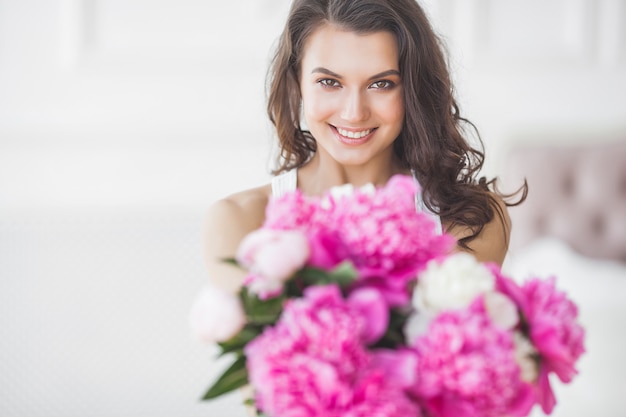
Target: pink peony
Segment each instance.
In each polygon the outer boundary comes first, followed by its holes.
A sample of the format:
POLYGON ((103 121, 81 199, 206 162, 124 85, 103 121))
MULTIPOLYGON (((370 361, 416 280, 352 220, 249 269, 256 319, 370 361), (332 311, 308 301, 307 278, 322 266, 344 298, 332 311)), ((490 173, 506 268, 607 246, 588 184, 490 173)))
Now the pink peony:
POLYGON ((308 263, 311 266, 326 270, 330 270, 348 258, 348 249, 342 240, 340 233, 336 231, 326 230, 315 233, 309 233, 308 237, 311 250, 311 254, 308 263))
POLYGON ((501 329, 495 325, 485 312, 483 301, 479 298, 468 308, 443 312, 431 322, 427 333, 416 341, 415 346, 419 355, 418 368, 418 380, 412 392, 422 399, 426 409, 435 417, 500 417, 504 415, 526 416, 534 403, 534 397, 531 385, 522 381, 520 368, 515 359, 515 348, 512 333, 501 329))
POLYGON ((207 286, 198 294, 191 308, 189 320, 192 333, 198 338, 206 343, 223 342, 235 336, 244 326, 246 322, 245 314, 239 298, 236 296, 213 286, 207 286))
POLYGON ((386 303, 381 293, 373 289, 367 288, 358 289, 350 293, 347 302, 354 311, 362 316, 364 323, 362 335, 364 342, 369 343, 373 343, 380 339, 386 332, 389 322, 389 311, 386 303))
POLYGON ((367 193, 355 193, 353 198, 343 198, 337 201, 334 210, 334 228, 341 230, 343 242, 350 251, 348 255, 364 278, 384 277, 388 280, 397 280, 405 282, 416 277, 418 271, 422 269, 427 262, 449 252, 454 241, 449 235, 437 235, 434 221, 427 214, 416 211, 415 202, 416 184, 411 177, 398 175, 391 178, 386 186, 378 190, 373 196, 367 193))
POLYGON ((584 343, 584 330, 577 320, 578 316, 577 306, 562 292, 557 290, 554 278, 543 280, 536 278, 528 280, 520 287, 508 278, 498 275, 498 287, 516 302, 527 324, 529 338, 540 357, 539 374, 537 385, 537 391, 538 401, 545 413, 551 413, 556 402, 548 377, 550 373, 555 373, 562 382, 570 382, 577 373, 575 364, 579 357, 585 352, 584 343))
POLYGON ((240 264, 248 268, 250 273, 244 281, 244 285, 248 286, 251 292, 257 294, 263 299, 280 293, 285 281, 292 277, 295 272, 304 266, 309 257, 310 251, 306 236, 301 231, 286 231, 266 229, 259 229, 246 236, 240 244, 236 257, 240 264))
POLYGON ((355 417, 421 417, 421 411, 418 405, 407 397, 402 389, 395 384, 396 381, 391 380, 387 377, 385 372, 379 370, 371 373, 365 373, 359 378, 353 387, 349 387, 346 397, 350 399, 350 405, 345 410, 341 409, 337 411, 326 414, 309 414, 310 416, 355 417))
POLYGON ((308 197, 303 195, 299 189, 293 192, 289 192, 278 198, 271 199, 266 208, 266 214, 263 227, 271 229, 283 229, 281 230, 292 229, 306 231, 315 226, 314 218, 319 208, 319 199, 308 197))
POLYGON ((371 368, 382 369, 387 379, 391 380, 401 388, 407 390, 416 385, 418 378, 418 357, 417 352, 413 349, 406 348, 392 349, 377 349, 372 352, 372 360, 370 364, 371 368))
POLYGON ((310 238, 312 254, 309 265, 328 269, 347 259, 351 261, 359 272, 360 280, 356 285, 376 288, 383 294, 389 305, 395 306, 405 304, 410 298, 408 284, 430 260, 448 253, 455 242, 451 236, 437 234, 434 221, 427 214, 416 211, 415 203, 416 183, 411 176, 396 175, 390 179, 386 186, 377 190, 357 189, 337 196, 330 192, 321 198, 307 198, 297 191, 272 201, 267 209, 264 227, 275 229, 300 229, 310 238))
POLYGON ((371 358, 364 344, 365 319, 360 313, 360 309, 352 307, 342 296, 338 287, 332 285, 311 287, 305 290, 303 298, 289 300, 278 323, 247 345, 245 349, 250 381, 256 389, 257 406, 269 415, 277 417, 296 416, 300 417, 317 416, 419 416, 419 409, 404 394, 401 388, 395 386, 380 369, 370 367, 371 358))

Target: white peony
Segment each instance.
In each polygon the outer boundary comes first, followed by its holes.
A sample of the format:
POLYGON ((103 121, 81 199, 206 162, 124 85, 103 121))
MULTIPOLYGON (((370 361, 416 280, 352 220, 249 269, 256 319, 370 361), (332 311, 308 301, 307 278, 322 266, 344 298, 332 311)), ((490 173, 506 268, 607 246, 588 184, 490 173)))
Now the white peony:
POLYGON ((537 355, 537 351, 529 340, 519 332, 514 332, 514 337, 515 355, 516 361, 519 365, 521 370, 521 379, 526 382, 531 383, 537 382, 538 374, 538 363, 535 358, 537 355))
POLYGON ((418 312, 420 313, 413 312, 409 317, 405 324, 403 329, 407 344, 410 346, 414 346, 418 338, 419 337, 426 334, 431 321, 434 319, 434 315, 424 312, 418 312))
POLYGON ((333 205, 331 200, 337 201, 343 198, 350 197, 357 191, 370 196, 374 196, 376 192, 376 188, 373 183, 368 183, 360 187, 356 188, 350 183, 348 183, 338 186, 330 187, 328 194, 323 197, 321 201, 321 207, 325 209, 330 209, 333 205))
POLYGON ((192 333, 199 339, 207 343, 223 342, 235 336, 244 326, 246 322, 245 313, 240 301, 236 295, 222 290, 213 286, 207 286, 198 294, 191 308, 189 320, 192 333))
POLYGON ((374 196, 376 192, 376 188, 373 183, 368 183, 364 185, 360 187, 359 186, 359 191, 364 194, 371 196, 374 196))
MULTIPOLYGON (((466 308, 480 295, 493 292, 495 288, 495 279, 491 272, 482 264, 477 261, 474 256, 466 253, 456 253, 441 261, 434 260, 430 262, 425 270, 419 275, 416 287, 413 293, 412 304, 416 311, 410 316, 405 325, 404 330, 408 343, 413 344, 417 338, 427 332, 430 322, 440 313, 446 310, 466 308)), ((496 296, 492 305, 499 313, 502 299, 496 296)), ((506 323, 508 325, 508 315, 506 323)))
POLYGON ((467 253, 457 253, 447 257, 443 262, 431 261, 425 270, 419 275, 417 284, 413 296, 413 306, 420 312, 435 315, 442 311, 467 307, 477 296, 495 290, 495 278, 491 272, 473 256, 467 253))
POLYGON ((510 298, 503 294, 498 292, 490 292, 485 294, 484 301, 485 308, 489 317, 490 317, 493 323, 500 328, 506 330, 512 329, 519 323, 519 315, 517 307, 513 301, 510 298))
POLYGON ((338 200, 344 197, 348 197, 354 194, 354 187, 351 183, 347 183, 340 186, 335 186, 329 189, 330 194, 334 199, 338 200))

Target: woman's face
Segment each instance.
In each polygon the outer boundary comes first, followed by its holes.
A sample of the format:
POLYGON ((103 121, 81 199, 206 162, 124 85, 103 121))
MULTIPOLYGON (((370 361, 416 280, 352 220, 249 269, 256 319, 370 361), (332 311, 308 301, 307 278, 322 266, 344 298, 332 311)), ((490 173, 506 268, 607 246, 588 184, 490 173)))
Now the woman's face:
POLYGON ((378 32, 363 34, 342 30, 332 25, 323 25, 311 34, 304 47, 300 78, 304 116, 307 125, 318 145, 318 151, 329 155, 342 165, 359 165, 376 161, 384 163, 392 158, 393 152, 392 144, 402 129, 404 117, 404 103, 399 68, 398 46, 394 35, 388 32, 378 32))

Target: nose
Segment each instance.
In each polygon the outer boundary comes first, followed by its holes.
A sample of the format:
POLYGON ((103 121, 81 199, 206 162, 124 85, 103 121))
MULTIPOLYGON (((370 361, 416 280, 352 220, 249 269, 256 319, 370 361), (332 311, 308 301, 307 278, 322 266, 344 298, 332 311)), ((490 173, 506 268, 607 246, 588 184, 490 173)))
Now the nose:
POLYGON ((369 118, 369 107, 366 96, 359 90, 353 90, 349 91, 346 91, 346 95, 344 99, 341 115, 342 119, 351 123, 361 122, 369 118))

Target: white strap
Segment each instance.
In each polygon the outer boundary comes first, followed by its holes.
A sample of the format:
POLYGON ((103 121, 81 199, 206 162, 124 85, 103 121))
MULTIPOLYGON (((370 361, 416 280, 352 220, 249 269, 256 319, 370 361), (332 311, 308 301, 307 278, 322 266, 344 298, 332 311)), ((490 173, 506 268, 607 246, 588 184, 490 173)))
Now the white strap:
POLYGON ((443 229, 440 217, 427 208, 423 200, 421 189, 421 186, 417 178, 414 170, 411 170, 412 175, 414 180, 420 191, 415 193, 415 202, 416 210, 423 212, 431 216, 434 221, 435 221, 436 225, 436 230, 438 234, 443 234, 443 229))
POLYGON ((289 192, 294 192, 297 188, 297 171, 298 170, 294 169, 278 175, 272 178, 271 182, 272 188, 272 195, 274 198, 278 198, 289 192))

